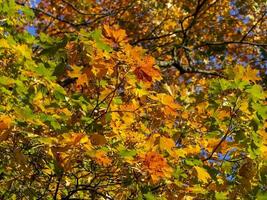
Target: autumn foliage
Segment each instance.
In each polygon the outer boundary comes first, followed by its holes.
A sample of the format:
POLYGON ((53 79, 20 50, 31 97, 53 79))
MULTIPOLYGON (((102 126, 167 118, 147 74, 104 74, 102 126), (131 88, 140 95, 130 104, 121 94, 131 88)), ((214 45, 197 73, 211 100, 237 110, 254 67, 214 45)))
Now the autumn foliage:
POLYGON ((198 199, 267 199, 267 193, 267 105, 266 101, 267 95, 267 40, 266 36, 267 24, 266 0, 260 0, 189 0, 43 0, 39 1, 19 0, 0 0, 0 190, 0 199, 99 199, 118 200, 143 199, 147 200, 198 199))

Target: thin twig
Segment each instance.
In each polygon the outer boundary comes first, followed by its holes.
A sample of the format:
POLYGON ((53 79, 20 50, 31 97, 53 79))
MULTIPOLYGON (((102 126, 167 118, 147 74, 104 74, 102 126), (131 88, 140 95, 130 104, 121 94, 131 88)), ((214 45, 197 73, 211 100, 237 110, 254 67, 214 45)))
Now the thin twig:
POLYGON ((236 111, 235 109, 239 98, 238 96, 235 102, 235 104, 233 108, 233 109, 230 110, 230 120, 228 126, 228 128, 226 132, 223 137, 222 137, 220 141, 215 147, 212 151, 210 155, 206 158, 202 160, 205 161, 206 161, 211 159, 223 142, 224 142, 231 133, 232 129, 232 125, 233 119, 236 111))
POLYGON ((243 42, 249 34, 250 33, 254 30, 252 29, 255 29, 259 22, 260 23, 262 21, 266 14, 266 10, 263 14, 257 21, 248 31, 241 39, 240 42, 243 42))
POLYGON ((61 174, 58 178, 58 179, 57 183, 56 188, 53 199, 56 200, 57 199, 57 195, 59 190, 60 183, 63 176, 63 174, 61 174))
POLYGON ((100 15, 101 16, 105 14, 91 13, 86 13, 77 8, 75 5, 70 2, 66 0, 60 0, 69 6, 78 13, 82 15, 86 15, 93 16, 100 15))
POLYGON ((220 42, 204 42, 201 44, 194 47, 194 49, 196 49, 207 46, 220 46, 232 44, 248 45, 257 46, 267 46, 267 44, 261 43, 248 42, 244 41, 246 42, 242 41, 224 41, 220 42))

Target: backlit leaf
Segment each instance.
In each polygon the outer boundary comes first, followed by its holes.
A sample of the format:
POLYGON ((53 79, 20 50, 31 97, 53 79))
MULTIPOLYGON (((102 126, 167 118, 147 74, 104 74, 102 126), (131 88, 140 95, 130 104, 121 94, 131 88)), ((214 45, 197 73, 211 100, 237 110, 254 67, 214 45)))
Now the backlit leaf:
POLYGON ((198 179, 204 183, 207 183, 208 181, 211 177, 207 171, 205 171, 207 170, 201 167, 195 166, 194 167, 195 171, 196 169, 198 179))

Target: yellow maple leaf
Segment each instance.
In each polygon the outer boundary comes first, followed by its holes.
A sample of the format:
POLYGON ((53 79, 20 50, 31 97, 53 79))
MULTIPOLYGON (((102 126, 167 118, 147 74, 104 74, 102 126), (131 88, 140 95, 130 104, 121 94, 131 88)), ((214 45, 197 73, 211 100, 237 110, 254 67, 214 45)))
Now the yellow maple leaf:
POLYGON ((254 83, 256 83, 256 81, 261 80, 261 78, 257 76, 257 75, 259 71, 255 69, 252 69, 249 65, 245 70, 243 75, 242 80, 250 81, 254 83))
POLYGON ((206 170, 207 169, 201 168, 203 167, 194 166, 195 171, 196 169, 198 179, 203 182, 206 183, 207 183, 209 179, 211 179, 210 175, 209 174, 206 170))
POLYGON ((267 160, 267 156, 266 158, 267 152, 267 145, 263 144, 260 146, 261 157, 265 160, 267 160))
POLYGON ((82 133, 72 133, 64 135, 65 137, 64 136, 64 141, 60 141, 63 143, 65 143, 69 145, 77 145, 84 136, 84 134, 82 133))
POLYGON ((148 150, 152 150, 156 149, 155 143, 157 142, 160 136, 159 134, 153 134, 147 138, 145 145, 145 149, 148 150))
POLYGON ((72 71, 68 71, 68 76, 72 78, 76 78, 80 76, 81 74, 81 69, 83 68, 76 66, 72 66, 71 69, 72 67, 72 71))
POLYGON ((233 70, 235 79, 238 80, 242 79, 244 72, 244 67, 241 65, 237 65, 231 70, 233 70))
POLYGON ((23 44, 22 45, 18 45, 15 47, 15 51, 16 49, 18 53, 26 58, 31 58, 31 50, 27 45, 23 44))
POLYGON ((217 110, 216 115, 219 120, 223 120, 228 117, 230 116, 228 115, 230 115, 228 111, 224 110, 217 110))
POLYGON ((6 40, 2 38, 1 40, 0 38, 0 48, 9 48, 10 46, 7 40, 6 40))
POLYGON ((67 151, 68 149, 68 147, 51 147, 51 152, 53 156, 53 157, 58 165, 59 166, 65 170, 67 171, 71 168, 73 163, 72 162, 71 157, 67 151))
POLYGON ((188 145, 187 147, 183 149, 187 155, 190 154, 199 154, 201 149, 199 145, 188 145))
POLYGON ((72 112, 69 110, 67 109, 69 108, 64 108, 59 110, 60 113, 64 113, 65 115, 69 117, 72 116, 72 112))
POLYGON ((262 79, 258 76, 258 70, 256 69, 254 69, 249 66, 245 68, 241 65, 236 65, 233 69, 234 75, 236 80, 250 81, 254 83, 257 83, 255 82, 262 79))
POLYGON ((181 106, 175 102, 175 99, 170 95, 165 94, 161 93, 156 95, 158 96, 157 97, 162 104, 167 106, 171 108, 172 109, 181 109, 181 106))
POLYGON ((76 81, 77 86, 81 86, 88 85, 88 78, 87 74, 84 73, 82 74, 78 77, 77 82, 76 81))
POLYGON ((37 93, 33 99, 33 105, 34 105, 39 108, 43 111, 45 110, 45 108, 43 104, 43 97, 44 99, 42 92, 38 91, 40 92, 37 92, 37 93))
POLYGON ((170 154, 172 154, 172 148, 176 146, 175 145, 174 141, 170 138, 165 137, 161 137, 160 139, 159 146, 161 151, 167 150, 166 151, 170 154))

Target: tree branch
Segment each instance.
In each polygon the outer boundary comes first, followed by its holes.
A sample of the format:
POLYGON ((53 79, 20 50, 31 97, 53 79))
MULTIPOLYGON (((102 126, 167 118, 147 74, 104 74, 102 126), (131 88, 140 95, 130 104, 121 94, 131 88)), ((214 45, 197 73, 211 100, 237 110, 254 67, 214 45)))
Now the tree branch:
POLYGON ((100 192, 98 192, 96 188, 89 186, 84 186, 86 187, 81 187, 71 191, 68 195, 62 198, 62 200, 69 200, 71 197, 72 196, 76 193, 80 191, 88 191, 93 192, 98 195, 103 197, 104 199, 109 200, 113 200, 113 198, 106 195, 100 192))
POLYGON ((157 64, 159 67, 164 68, 170 67, 174 67, 182 74, 188 73, 195 74, 193 73, 198 74, 210 75, 214 76, 223 77, 224 79, 224 75, 219 73, 216 71, 207 70, 194 68, 187 66, 182 66, 179 62, 171 61, 158 61, 157 64))
POLYGON ((182 30, 179 29, 170 33, 168 33, 161 35, 157 36, 149 37, 142 38, 136 41, 132 42, 131 41, 131 45, 135 45, 141 42, 146 41, 156 40, 167 37, 174 35, 182 31, 182 30))
POLYGON ((256 27, 258 24, 259 23, 262 21, 266 14, 266 10, 263 14, 258 20, 248 31, 241 39, 240 42, 243 42, 249 34, 251 32, 252 32, 255 27, 256 29, 256 27))
POLYGON ((234 107, 230 110, 230 120, 228 126, 228 128, 226 132, 223 137, 222 137, 220 141, 215 147, 212 151, 210 155, 206 158, 202 160, 205 161, 206 161, 211 159, 223 142, 224 142, 231 133, 232 129, 232 125, 233 119, 235 115, 236 110, 235 110, 239 97, 236 98, 238 99, 236 99, 234 107))
POLYGON ((53 199, 56 200, 57 198, 57 196, 60 184, 61 180, 63 175, 61 174, 58 178, 58 179, 57 183, 56 188, 53 199))
POLYGON ((66 0, 60 0, 69 6, 79 14, 82 15, 96 16, 97 15, 103 16, 105 14, 91 13, 86 13, 80 10, 74 5, 70 2, 66 0))
MULTIPOLYGON (((37 13, 41 13, 47 16, 48 17, 49 17, 60 22, 66 23, 67 24, 73 27, 77 27, 75 28, 82 26, 87 26, 92 24, 103 18, 108 16, 112 14, 108 14, 104 15, 106 14, 101 15, 93 20, 80 23, 75 23, 70 21, 63 18, 62 18, 55 16, 54 15, 39 8, 32 7, 28 7, 31 9, 35 12, 37 13)), ((26 7, 27 5, 24 3, 18 2, 20 1, 15 1, 16 4, 22 6, 26 7)))
POLYGON ((201 44, 194 47, 194 49, 196 49, 206 46, 219 46, 233 44, 247 45, 258 46, 263 46, 261 47, 267 46, 267 44, 256 43, 252 42, 236 41, 224 41, 220 42, 204 42, 201 44))

